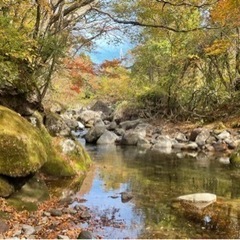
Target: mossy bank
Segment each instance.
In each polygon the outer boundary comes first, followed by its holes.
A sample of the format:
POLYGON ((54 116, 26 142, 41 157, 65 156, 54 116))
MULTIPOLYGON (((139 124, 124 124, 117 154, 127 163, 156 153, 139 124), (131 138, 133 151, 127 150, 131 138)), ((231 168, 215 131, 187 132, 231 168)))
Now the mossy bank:
MULTIPOLYGON (((47 174, 58 176, 69 176, 82 175, 87 169, 91 161, 88 155, 80 144, 76 143, 74 148, 67 152, 63 152, 61 142, 65 140, 63 139, 52 138, 42 124, 40 115, 38 114, 37 120, 38 124, 34 126, 17 113, 5 107, 0 106, 0 176, 6 176, 11 178, 24 177, 37 172, 42 171, 47 174)), ((2 196, 8 196, 5 192, 7 182, 4 181, 4 184, 0 184, 0 194, 2 196), (2 189, 4 194, 1 194, 1 189, 2 189)), ((9 195, 12 191, 12 188, 9 188, 9 195)))

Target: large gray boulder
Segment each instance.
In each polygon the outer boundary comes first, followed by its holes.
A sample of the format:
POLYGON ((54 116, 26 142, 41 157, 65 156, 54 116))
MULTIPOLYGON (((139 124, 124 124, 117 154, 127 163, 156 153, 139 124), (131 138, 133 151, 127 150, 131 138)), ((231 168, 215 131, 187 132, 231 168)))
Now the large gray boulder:
POLYGON ((156 141, 157 142, 153 145, 153 149, 157 150, 158 149, 162 149, 167 148, 171 149, 173 145, 173 140, 168 136, 160 135, 156 141))
POLYGON ((126 132, 125 133, 122 138, 121 143, 124 145, 137 145, 137 144, 140 138, 141 139, 146 137, 146 128, 144 127, 140 128, 132 129, 126 132))
POLYGON ((96 101, 94 105, 90 108, 93 111, 98 112, 102 112, 106 118, 107 117, 110 116, 113 111, 107 104, 100 100, 99 100, 97 101, 96 101))
POLYGON ((87 132, 87 133, 84 137, 86 140, 86 142, 91 143, 95 143, 104 132, 106 130, 106 126, 104 125, 97 125, 93 127, 87 132))
POLYGON ((98 119, 101 119, 102 118, 102 114, 101 112, 97 112, 90 110, 85 110, 81 112, 80 112, 78 116, 78 119, 77 120, 82 122, 82 123, 86 125, 87 124, 94 122, 98 119))
POLYGON ((97 141, 97 144, 100 145, 111 144, 115 144, 116 141, 119 137, 114 133, 107 130, 104 131, 104 132, 97 141))
POLYGON ((203 147, 206 143, 206 142, 211 135, 210 134, 210 130, 206 129, 202 129, 202 130, 197 136, 195 140, 195 141, 198 145, 199 147, 203 147))

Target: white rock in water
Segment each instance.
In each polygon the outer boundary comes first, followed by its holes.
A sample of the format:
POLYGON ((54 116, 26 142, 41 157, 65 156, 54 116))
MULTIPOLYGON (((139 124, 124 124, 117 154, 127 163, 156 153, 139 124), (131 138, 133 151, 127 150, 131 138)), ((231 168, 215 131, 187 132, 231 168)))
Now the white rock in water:
POLYGON ((177 198, 177 199, 182 201, 187 202, 200 209, 202 209, 208 206, 217 200, 217 196, 215 194, 207 193, 196 193, 194 194, 184 195, 177 198))

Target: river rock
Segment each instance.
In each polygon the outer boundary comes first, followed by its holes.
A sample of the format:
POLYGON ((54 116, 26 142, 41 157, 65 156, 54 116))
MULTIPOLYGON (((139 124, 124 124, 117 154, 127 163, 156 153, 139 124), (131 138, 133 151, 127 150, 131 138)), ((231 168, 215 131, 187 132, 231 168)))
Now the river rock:
POLYGON ((172 149, 173 143, 172 139, 170 137, 162 135, 161 135, 156 139, 156 143, 153 146, 153 150, 166 149, 172 149))
POLYGON ((185 143, 181 143, 177 142, 178 143, 174 143, 172 146, 172 148, 181 150, 185 150, 187 146, 185 143))
POLYGON ((116 130, 118 126, 116 122, 114 121, 110 122, 107 126, 107 130, 112 131, 116 130))
POLYGON ((86 127, 79 121, 77 121, 78 125, 78 128, 82 130, 86 127))
POLYGON ((143 129, 143 130, 136 131, 132 130, 127 131, 123 136, 121 142, 124 145, 137 145, 138 141, 140 138, 144 138, 146 135, 146 130, 143 129))
POLYGON ((115 144, 116 141, 119 137, 113 132, 111 132, 107 130, 104 131, 104 132, 97 141, 98 146, 99 145, 110 144, 115 144))
POLYGON ((139 148, 146 149, 150 149, 152 145, 151 144, 146 138, 141 138, 141 136, 138 140, 137 145, 139 148))
POLYGON ((82 232, 78 235, 77 239, 93 239, 93 236, 91 232, 87 231, 80 231, 82 232))
POLYGON ((210 136, 210 131, 207 129, 202 129, 202 130, 197 136, 195 140, 195 141, 198 145, 199 147, 203 147, 205 144, 207 140, 210 136))
POLYGON ((101 135, 105 132, 106 128, 106 126, 104 125, 99 125, 92 127, 87 133, 84 137, 88 143, 92 143, 96 142, 101 135))
POLYGON ((107 104, 100 100, 96 101, 95 103, 90 109, 96 112, 101 112, 107 117, 113 112, 112 110, 107 104))
POLYGON ((133 194, 129 192, 122 192, 121 195, 121 200, 124 204, 125 203, 129 201, 133 198, 133 194))
POLYGON ((26 176, 39 170, 42 166, 47 160, 48 156, 47 152, 50 144, 49 139, 44 137, 44 133, 40 130, 33 126, 25 119, 15 112, 11 110, 4 107, 0 106, 0 174, 13 177, 22 176, 26 176))
POLYGON ((139 120, 141 119, 136 119, 138 120, 126 121, 122 122, 119 124, 121 128, 123 128, 125 130, 133 129, 134 128, 143 121, 139 120))
POLYGON ((198 150, 198 146, 197 143, 193 142, 189 142, 186 146, 186 150, 198 150))
POLYGON ((86 170, 87 170, 90 165, 91 161, 91 159, 89 155, 84 148, 80 143, 78 140, 74 140, 62 138, 55 138, 54 144, 54 148, 58 149, 58 153, 56 150, 44 165, 41 170, 45 173, 52 176, 65 177, 76 176, 74 175, 79 174, 86 170))
POLYGON ((182 132, 178 132, 177 134, 176 132, 175 138, 178 142, 182 143, 183 142, 187 142, 188 140, 185 134, 181 133, 182 132))
POLYGON ((59 235, 58 234, 57 239, 70 239, 68 236, 64 235, 59 235))
POLYGON ((0 234, 4 233, 9 230, 9 228, 8 224, 4 221, 0 219, 0 234))
POLYGON ((228 148, 226 143, 222 141, 219 141, 212 145, 214 148, 216 152, 223 152, 227 151, 228 148))
POLYGON ((53 136, 69 136, 70 134, 70 129, 62 117, 58 114, 50 112, 47 112, 45 116, 45 126, 50 134, 53 136))
POLYGON ((79 122, 77 120, 69 119, 64 119, 64 120, 66 124, 70 129, 71 130, 77 130, 79 127, 79 122))
POLYGON ((195 141, 197 136, 202 132, 202 128, 196 128, 192 130, 189 137, 189 141, 195 142, 193 141, 195 141))
POLYGON ((76 148, 76 145, 74 141, 70 139, 64 139, 63 141, 62 139, 61 145, 63 154, 64 153, 68 153, 72 151, 76 148))
POLYGON ((208 206, 215 202, 216 202, 217 198, 218 197, 214 194, 208 193, 196 193, 194 194, 190 194, 181 196, 177 198, 177 199, 195 207, 199 209, 203 209, 208 206))
POLYGON ((85 125, 90 123, 92 120, 93 122, 97 120, 95 119, 101 119, 102 117, 102 116, 101 112, 97 112, 90 110, 84 110, 86 111, 82 111, 81 114, 80 112, 77 120, 83 122, 85 125))
POLYGON ((230 138, 231 134, 226 130, 222 132, 216 136, 218 140, 224 140, 230 138))
POLYGON ((26 209, 36 209, 38 203, 48 199, 49 197, 49 193, 48 188, 44 180, 40 179, 36 176, 32 177, 28 180, 28 181, 24 183, 20 190, 19 190, 15 192, 11 195, 11 199, 9 199, 10 203, 15 206, 19 206, 20 204, 26 209))
POLYGON ((25 224, 23 224, 22 227, 23 233, 27 236, 29 236, 35 233, 36 232, 35 228, 29 225, 25 224))
POLYGON ((240 168, 240 152, 238 151, 234 152, 233 152, 230 157, 230 164, 235 167, 238 168, 240 168))
POLYGON ((86 210, 82 212, 80 216, 81 219, 86 220, 87 220, 91 218, 91 214, 86 210))
POLYGON ((62 210, 58 209, 50 209, 49 211, 52 217, 53 216, 62 216, 63 213, 62 210))
POLYGON ((226 165, 230 164, 230 158, 228 157, 220 157, 219 160, 219 162, 226 165))

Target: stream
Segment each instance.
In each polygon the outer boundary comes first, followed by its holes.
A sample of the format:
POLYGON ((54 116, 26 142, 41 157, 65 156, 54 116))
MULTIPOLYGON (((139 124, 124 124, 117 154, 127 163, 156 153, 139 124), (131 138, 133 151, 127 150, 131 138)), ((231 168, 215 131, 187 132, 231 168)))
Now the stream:
POLYGON ((185 238, 239 238, 240 207, 240 178, 235 170, 231 169, 226 158, 219 156, 214 156, 210 157, 203 154, 192 156, 186 155, 182 153, 176 154, 163 154, 149 151, 145 152, 134 147, 107 146, 86 146, 87 150, 94 160, 94 164, 83 183, 81 190, 77 193, 77 197, 84 199, 84 205, 91 210, 92 220, 82 226, 89 229, 95 234, 93 235, 108 239, 143 238, 158 238, 162 239, 185 238), (214 218, 217 212, 217 223, 207 225, 204 221, 204 213, 200 218, 190 217, 172 205, 172 200, 181 195, 197 193, 212 193, 216 194, 218 199, 221 203, 217 208, 212 207, 212 214, 209 218, 214 218), (121 192, 130 192, 133 196, 132 200, 125 202, 121 201, 121 192))

